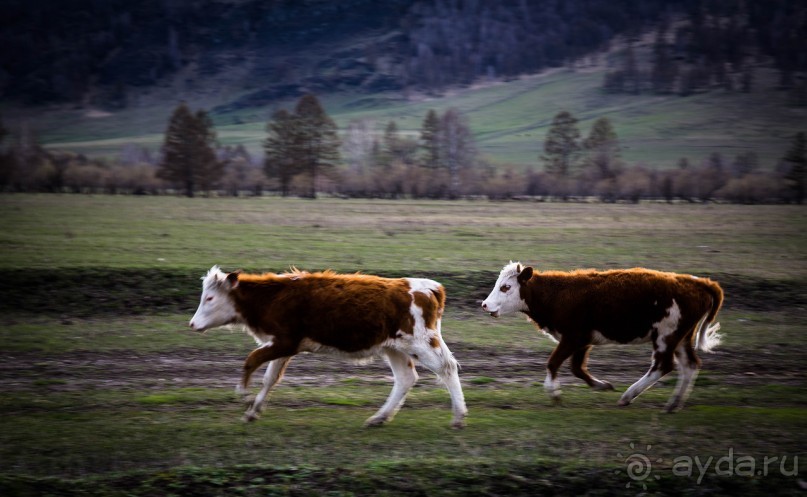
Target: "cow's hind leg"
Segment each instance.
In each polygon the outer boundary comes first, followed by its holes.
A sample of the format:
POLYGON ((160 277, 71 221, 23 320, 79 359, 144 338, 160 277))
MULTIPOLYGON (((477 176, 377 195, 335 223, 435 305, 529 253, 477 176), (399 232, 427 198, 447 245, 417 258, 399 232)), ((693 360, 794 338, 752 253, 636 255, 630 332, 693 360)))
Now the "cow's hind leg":
POLYGON ((467 409, 458 373, 459 365, 440 335, 438 322, 438 329, 437 333, 429 335, 427 339, 417 341, 409 354, 418 359, 425 367, 434 372, 447 388, 452 402, 452 428, 459 429, 465 427, 465 418, 467 414, 467 409))
POLYGON ((677 363, 679 375, 675 391, 665 408, 666 412, 671 413, 681 409, 689 395, 696 379, 700 365, 700 361, 695 352, 690 339, 686 337, 678 346, 675 350, 675 356, 677 363))
POLYGON ((250 405, 243 418, 247 421, 254 421, 259 417, 259 413, 262 411, 264 402, 267 396, 272 389, 281 379, 292 357, 283 357, 271 361, 267 367, 263 382, 263 387, 250 405))
POLYGON ((645 375, 628 388, 621 397, 618 403, 619 406, 627 406, 637 397, 649 388, 653 386, 656 382, 673 370, 673 352, 669 350, 661 351, 657 349, 654 352, 651 366, 645 375))
POLYGON ((572 355, 571 362, 571 370, 575 376, 582 379, 592 388, 596 390, 613 390, 614 388, 609 382, 597 379, 590 374, 587 368, 588 355, 592 347, 591 345, 588 345, 578 350, 572 355))
POLYGON ((408 393, 416 382, 418 377, 413 361, 405 354, 396 350, 390 349, 385 349, 385 355, 386 359, 393 373, 394 379, 394 384, 391 392, 385 404, 380 408, 378 412, 371 417, 365 422, 365 426, 379 426, 391 420, 403 404, 408 393))

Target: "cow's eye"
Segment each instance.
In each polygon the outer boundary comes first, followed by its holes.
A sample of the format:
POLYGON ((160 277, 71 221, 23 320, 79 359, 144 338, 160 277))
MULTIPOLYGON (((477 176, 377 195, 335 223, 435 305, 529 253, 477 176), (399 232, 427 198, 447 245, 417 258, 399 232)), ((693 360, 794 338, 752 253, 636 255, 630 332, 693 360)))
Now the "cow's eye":
POLYGON ((503 284, 500 288, 500 291, 503 292, 508 292, 511 287, 511 286, 507 284, 503 284))
POLYGON ((208 302, 212 301, 214 297, 212 296, 210 296, 206 298, 205 301, 208 302))

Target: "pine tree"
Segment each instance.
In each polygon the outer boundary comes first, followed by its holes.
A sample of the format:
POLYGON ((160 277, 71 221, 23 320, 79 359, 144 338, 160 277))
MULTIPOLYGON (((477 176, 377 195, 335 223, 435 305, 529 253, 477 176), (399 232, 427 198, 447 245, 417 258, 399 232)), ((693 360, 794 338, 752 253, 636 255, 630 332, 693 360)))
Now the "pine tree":
POLYGON ((460 194, 460 173, 462 168, 470 167, 475 161, 476 150, 471 132, 466 118, 457 109, 451 108, 446 111, 440 121, 440 131, 439 136, 440 154, 444 161, 449 173, 449 198, 456 199, 460 194))
POLYGON ((157 176, 162 179, 183 185, 187 197, 193 197, 197 189, 208 190, 223 176, 223 164, 218 161, 215 154, 216 137, 212 122, 206 112, 200 109, 195 116, 183 101, 175 110, 170 119, 163 146, 163 158, 158 167, 157 176))
POLYGON ((601 177, 611 177, 616 173, 620 166, 620 147, 618 137, 610 121, 607 117, 602 117, 595 121, 587 138, 583 141, 582 145, 587 155, 586 160, 586 165, 596 167, 599 172, 601 177))
POLYGON ((298 154, 299 142, 296 116, 282 109, 275 112, 272 117, 272 121, 267 126, 268 136, 264 144, 265 154, 264 171, 267 176, 278 179, 282 197, 288 196, 292 179, 300 170, 298 162, 298 154))
POLYGON ((421 146, 424 151, 423 158, 423 165, 428 168, 435 169, 439 167, 440 160, 439 151, 439 141, 440 121, 436 112, 432 109, 430 109, 424 119, 421 130, 420 138, 421 146))
POLYGON ((580 132, 577 126, 577 120, 568 111, 561 111, 554 118, 544 143, 544 154, 543 159, 547 173, 562 177, 568 177, 576 164, 581 148, 579 141, 580 137, 580 132))
POLYGON ((795 201, 801 205, 804 201, 807 190, 807 137, 804 132, 799 132, 794 137, 791 147, 783 158, 784 162, 790 166, 785 176, 788 186, 793 192, 795 201))
POLYGON ((3 145, 2 144, 5 139, 5 138, 9 133, 8 129, 3 125, 2 121, 2 117, 0 115, 0 145, 3 145))
POLYGON ((6 150, 6 149, 3 145, 4 140, 9 133, 8 129, 3 125, 1 116, 0 118, 0 189, 10 183, 14 173, 14 158, 11 152, 6 150))
POLYGON ((641 77, 632 43, 629 43, 625 53, 624 67, 623 71, 624 77, 624 88, 626 92, 638 95, 641 89, 641 77))
POLYGON ((677 65, 670 54, 670 49, 666 39, 666 25, 662 24, 658 29, 653 49, 653 60, 651 72, 651 83, 653 91, 658 94, 668 94, 673 92, 678 71, 677 65))
POLYGON ((310 185, 308 195, 312 198, 316 198, 316 183, 319 175, 325 170, 334 168, 340 159, 339 151, 340 143, 336 130, 336 125, 323 109, 318 99, 312 93, 302 96, 295 109, 295 127, 298 131, 299 148, 296 149, 296 156, 299 160, 298 165, 310 178, 310 185))
POLYGON ((218 148, 217 139, 213 123, 207 112, 200 109, 196 113, 192 122, 193 127, 193 131, 192 135, 195 139, 195 158, 196 162, 195 167, 196 173, 199 179, 199 185, 202 191, 208 191, 212 189, 215 182, 219 181, 224 175, 224 162, 218 160, 216 153, 216 149, 218 148))
POLYGON ((390 167, 393 161, 400 158, 401 152, 401 140, 398 132, 398 128, 395 121, 390 121, 386 127, 384 132, 381 159, 381 165, 385 167, 390 167))

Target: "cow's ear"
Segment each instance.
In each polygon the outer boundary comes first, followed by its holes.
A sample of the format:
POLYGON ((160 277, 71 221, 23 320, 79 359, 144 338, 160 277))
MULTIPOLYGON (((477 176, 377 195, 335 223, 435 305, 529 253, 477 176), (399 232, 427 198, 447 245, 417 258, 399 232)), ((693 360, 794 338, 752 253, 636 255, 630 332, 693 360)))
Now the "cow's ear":
POLYGON ((522 269, 517 278, 517 279, 519 283, 523 283, 530 280, 530 279, 533 275, 533 268, 529 266, 527 266, 522 269))
POLYGON ((229 284, 230 285, 230 289, 234 289, 238 287, 238 282, 239 284, 238 277, 240 273, 241 275, 242 270, 237 270, 227 274, 226 280, 229 284))

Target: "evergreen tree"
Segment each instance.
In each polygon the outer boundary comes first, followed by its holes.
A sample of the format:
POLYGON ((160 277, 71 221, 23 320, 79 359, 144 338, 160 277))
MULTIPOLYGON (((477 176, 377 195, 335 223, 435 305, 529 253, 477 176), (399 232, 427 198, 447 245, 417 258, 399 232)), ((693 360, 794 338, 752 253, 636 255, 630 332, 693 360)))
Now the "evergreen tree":
POLYGON ((460 173, 462 168, 469 167, 475 162, 476 150, 471 132, 466 118, 457 109, 451 108, 446 111, 440 121, 440 131, 439 135, 440 153, 449 172, 449 198, 454 199, 460 195, 460 173))
POLYGON ((223 177, 225 163, 217 159, 216 150, 218 147, 217 138, 212 120, 207 112, 201 109, 196 112, 192 124, 192 135, 195 139, 196 144, 195 147, 196 173, 199 179, 199 185, 202 191, 208 191, 212 189, 215 183, 223 177))
POLYGON ((543 159, 547 173, 562 177, 569 176, 577 161, 581 147, 579 142, 580 132, 577 126, 577 120, 568 111, 561 111, 554 118, 544 143, 544 154, 543 159))
POLYGON ((383 137, 383 145, 380 164, 388 168, 394 160, 401 158, 402 150, 401 143, 401 139, 398 132, 398 128, 395 121, 390 121, 386 126, 383 137))
POLYGON ((629 43, 625 53, 624 66, 623 72, 624 76, 624 90, 629 93, 636 95, 640 94, 641 86, 641 75, 636 58, 632 43, 629 43))
POLYGON ((183 185, 187 197, 193 197, 197 189, 208 190, 223 176, 223 164, 218 161, 215 154, 216 137, 212 122, 206 112, 201 110, 194 115, 183 101, 174 111, 170 119, 163 146, 163 158, 158 167, 157 176, 162 179, 183 185))
POLYGON ((300 144, 298 136, 297 117, 282 108, 274 113, 270 122, 267 126, 268 136, 264 144, 265 154, 264 171, 267 176, 278 180, 282 196, 288 196, 292 179, 300 170, 297 157, 300 144))
POLYGON ((618 171, 620 164, 620 147, 618 137, 610 121, 607 117, 603 117, 595 121, 587 138, 583 141, 582 145, 587 155, 586 160, 586 165, 597 169, 601 177, 611 177, 618 171))
POLYGON ((1 116, 0 119, 0 189, 10 183, 14 172, 14 159, 11 153, 6 151, 5 147, 3 147, 3 143, 6 137, 9 133, 8 129, 3 125, 1 116))
POLYGON ((439 141, 440 121, 436 112, 432 109, 430 109, 424 119, 421 130, 420 138, 421 146, 424 151, 423 158, 423 165, 428 168, 435 169, 439 167, 440 160, 439 151, 439 141))
POLYGON ((654 92, 658 94, 668 94, 673 92, 676 77, 678 72, 677 65, 671 56, 669 47, 666 38, 666 24, 661 24, 657 33, 653 49, 653 57, 651 73, 651 85, 654 92))
POLYGON ((381 161, 385 166, 389 166, 394 162, 406 164, 415 164, 418 147, 417 141, 406 137, 401 134, 395 121, 390 121, 385 129, 383 140, 383 151, 381 161))
POLYGON ((9 133, 8 129, 3 125, 2 121, 2 117, 0 115, 0 145, 3 145, 2 144, 5 139, 5 138, 9 133))
POLYGON ((298 132, 297 138, 299 145, 296 149, 295 157, 302 172, 309 176, 310 184, 308 195, 312 198, 316 198, 316 183, 319 175, 325 170, 334 168, 340 159, 339 149, 340 144, 335 123, 325 112, 316 96, 309 94, 302 96, 295 109, 295 127, 298 132))
POLYGON ((795 135, 791 147, 783 158, 784 162, 790 167, 785 176, 789 188, 793 191, 795 201, 800 204, 804 203, 805 194, 807 191, 807 137, 804 132, 800 132, 795 135))

